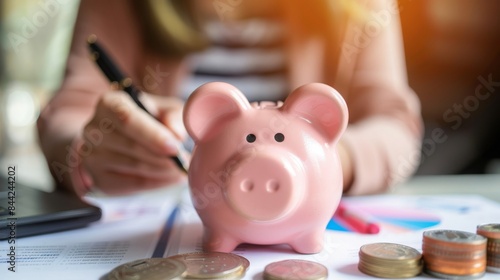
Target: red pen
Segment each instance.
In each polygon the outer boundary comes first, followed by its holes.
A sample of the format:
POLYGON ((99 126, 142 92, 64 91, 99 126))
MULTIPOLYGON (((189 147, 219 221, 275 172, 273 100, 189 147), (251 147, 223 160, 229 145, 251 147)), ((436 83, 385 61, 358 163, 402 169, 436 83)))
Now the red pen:
POLYGON ((349 209, 342 201, 339 205, 335 214, 338 218, 348 225, 351 229, 359 233, 370 234, 376 234, 380 232, 380 228, 379 225, 372 221, 372 218, 365 214, 359 211, 353 209, 349 209))

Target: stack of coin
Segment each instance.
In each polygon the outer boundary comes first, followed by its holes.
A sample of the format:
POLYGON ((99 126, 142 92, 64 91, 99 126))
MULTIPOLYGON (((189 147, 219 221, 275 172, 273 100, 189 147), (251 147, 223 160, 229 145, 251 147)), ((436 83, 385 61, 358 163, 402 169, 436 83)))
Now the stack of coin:
POLYGON ((247 259, 235 254, 218 252, 195 252, 191 253, 182 254, 169 257, 167 259, 175 260, 184 264, 187 268, 183 279, 214 279, 235 280, 243 278, 250 264, 247 259))
POLYGON ((432 230, 423 232, 423 237, 422 252, 425 265, 425 272, 438 278, 457 279, 472 279, 482 277, 484 274, 486 266, 486 238, 477 234, 473 233, 455 230, 432 230))
POLYGON ((327 279, 328 275, 328 271, 326 267, 321 264, 315 262, 303 260, 285 260, 283 261, 275 262, 270 264, 265 267, 264 274, 264 280, 301 280, 305 279, 310 280, 322 280, 327 279))
POLYGON ((389 243, 375 243, 364 245, 360 248, 358 269, 362 272, 369 275, 381 278, 408 278, 413 277, 421 273, 423 265, 420 252, 411 247, 399 244, 389 243))
POLYGON ((491 272, 500 273, 500 224, 486 224, 477 226, 477 234, 481 235, 487 238, 487 270, 491 272))
POLYGON ((187 268, 183 263, 176 260, 157 258, 152 258, 150 259, 143 259, 134 261, 118 266, 109 273, 107 279, 110 280, 145 280, 143 279, 152 280, 177 280, 184 279, 183 277, 187 268))

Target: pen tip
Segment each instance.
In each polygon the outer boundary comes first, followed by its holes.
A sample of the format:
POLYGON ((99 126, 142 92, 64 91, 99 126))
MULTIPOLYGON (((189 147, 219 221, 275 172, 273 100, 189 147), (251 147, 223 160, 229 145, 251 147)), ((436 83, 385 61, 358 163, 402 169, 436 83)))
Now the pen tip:
POLYGON ((89 44, 93 44, 94 43, 97 41, 97 36, 95 34, 91 34, 87 39, 87 41, 89 44))

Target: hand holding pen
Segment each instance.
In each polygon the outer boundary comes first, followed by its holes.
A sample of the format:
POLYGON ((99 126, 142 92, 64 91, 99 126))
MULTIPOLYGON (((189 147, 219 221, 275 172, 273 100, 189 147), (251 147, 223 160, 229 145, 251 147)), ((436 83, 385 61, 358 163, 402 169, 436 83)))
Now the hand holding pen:
POLYGON ((181 159, 179 154, 182 150, 180 143, 185 134, 183 130, 181 113, 183 104, 180 100, 173 97, 151 96, 146 100, 140 99, 139 94, 143 94, 132 83, 116 66, 111 59, 95 41, 95 37, 90 37, 88 43, 93 58, 116 90, 104 93, 95 108, 95 113, 84 129, 83 138, 86 142, 92 144, 92 150, 88 156, 82 157, 84 167, 90 174, 98 188, 107 193, 118 194, 159 187, 178 182, 186 171, 185 159, 181 159), (141 101, 148 101, 145 106, 141 101), (148 112, 154 112, 154 116, 148 112))

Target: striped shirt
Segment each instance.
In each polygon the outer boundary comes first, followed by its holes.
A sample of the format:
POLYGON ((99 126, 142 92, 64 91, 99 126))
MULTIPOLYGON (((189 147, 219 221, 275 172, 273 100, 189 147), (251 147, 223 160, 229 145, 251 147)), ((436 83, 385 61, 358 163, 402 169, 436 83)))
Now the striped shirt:
POLYGON ((205 32, 211 42, 211 46, 202 52, 191 55, 188 60, 192 75, 185 80, 182 86, 182 96, 185 98, 198 87, 204 83, 216 81, 225 82, 232 84, 245 94, 250 101, 270 100, 274 101, 284 99, 288 93, 286 69, 286 59, 284 51, 284 30, 278 22, 266 19, 254 19, 228 23, 215 21, 205 25, 205 32))

